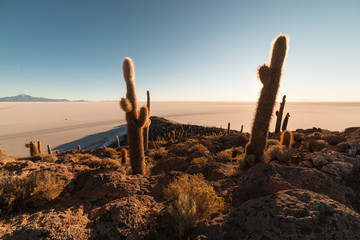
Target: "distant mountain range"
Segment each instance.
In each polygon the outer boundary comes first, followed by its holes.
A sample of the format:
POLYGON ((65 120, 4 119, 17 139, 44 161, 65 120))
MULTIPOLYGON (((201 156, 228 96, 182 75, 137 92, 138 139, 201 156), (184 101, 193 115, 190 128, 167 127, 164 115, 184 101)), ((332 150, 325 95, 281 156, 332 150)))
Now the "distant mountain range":
POLYGON ((33 97, 29 95, 21 94, 20 95, 9 97, 4 97, 0 98, 0 102, 86 102, 85 100, 69 101, 71 100, 63 99, 52 99, 40 97, 33 97))

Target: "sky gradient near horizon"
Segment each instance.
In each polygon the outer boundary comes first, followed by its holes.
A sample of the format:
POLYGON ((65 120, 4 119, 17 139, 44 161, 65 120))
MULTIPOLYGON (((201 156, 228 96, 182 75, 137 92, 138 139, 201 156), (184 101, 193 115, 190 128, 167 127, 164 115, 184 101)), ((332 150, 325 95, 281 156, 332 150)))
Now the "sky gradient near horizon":
POLYGON ((203 0, 168 1, 62 0, 0 0, 0 97, 28 94, 33 96, 50 98, 83 99, 93 101, 116 100, 126 95, 126 86, 122 76, 122 60, 127 56, 134 60, 136 71, 136 87, 139 100, 146 100, 146 90, 150 90, 153 101, 256 101, 262 85, 257 78, 257 67, 269 60, 271 42, 280 33, 287 34, 289 38, 289 48, 278 95, 278 100, 286 93, 288 101, 360 101, 360 57, 360 0, 326 1, 264 1, 241 1, 229 0, 225 1, 203 0))

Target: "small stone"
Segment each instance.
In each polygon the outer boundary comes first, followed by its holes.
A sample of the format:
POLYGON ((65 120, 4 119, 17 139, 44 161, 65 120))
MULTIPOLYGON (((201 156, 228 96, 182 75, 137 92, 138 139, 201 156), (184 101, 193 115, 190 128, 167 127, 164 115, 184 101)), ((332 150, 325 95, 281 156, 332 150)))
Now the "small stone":
POLYGON ((352 148, 348 150, 349 155, 355 156, 357 152, 357 149, 356 148, 352 148))
POLYGON ((319 167, 323 166, 329 163, 325 155, 323 154, 312 154, 311 157, 312 162, 314 166, 319 167))
POLYGON ((330 165, 334 165, 338 170, 341 176, 343 176, 343 177, 351 174, 353 170, 353 165, 351 163, 339 161, 335 161, 330 165))
POLYGON ((299 166, 304 167, 312 168, 313 166, 313 164, 309 161, 304 161, 300 163, 299 166))

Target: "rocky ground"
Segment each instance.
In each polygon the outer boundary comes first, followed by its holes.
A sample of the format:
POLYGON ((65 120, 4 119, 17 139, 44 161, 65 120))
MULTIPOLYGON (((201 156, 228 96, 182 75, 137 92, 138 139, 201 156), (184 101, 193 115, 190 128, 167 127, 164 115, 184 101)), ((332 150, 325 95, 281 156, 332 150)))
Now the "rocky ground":
MULTIPOLYGON (((349 128, 342 132, 332 132, 321 129, 299 129, 294 132, 294 140, 292 156, 287 161, 271 160, 268 164, 262 163, 245 170, 238 169, 249 134, 233 131, 226 136, 223 129, 188 125, 174 124, 164 119, 153 117, 150 129, 150 143, 146 158, 148 169, 146 176, 132 175, 129 163, 121 164, 121 148, 104 148, 87 151, 70 151, 51 156, 47 155, 27 158, 16 158, 0 155, 0 164, 3 188, 0 192, 1 219, 0 224, 0 238, 5 239, 208 239, 360 239, 360 128, 349 128), (175 178, 182 175, 193 175, 200 173, 225 202, 225 208, 200 221, 182 237, 178 237, 175 221, 166 209, 167 202, 163 190, 175 178), (38 183, 29 194, 24 193, 24 182, 15 179, 23 179, 27 177, 38 183), (20 186, 14 195, 9 194, 4 186, 10 188, 16 184, 20 186), (38 172, 42 173, 41 177, 32 177, 38 172)), ((269 134, 270 144, 278 144, 280 134, 269 134)))

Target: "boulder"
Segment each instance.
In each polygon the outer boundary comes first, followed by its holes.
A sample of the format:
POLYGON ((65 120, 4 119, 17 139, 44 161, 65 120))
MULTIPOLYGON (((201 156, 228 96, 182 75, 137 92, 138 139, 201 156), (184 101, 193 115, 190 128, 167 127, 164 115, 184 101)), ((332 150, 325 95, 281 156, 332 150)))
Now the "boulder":
POLYGON ((324 195, 305 190, 297 189, 285 190, 269 196, 249 200, 241 206, 232 210, 227 221, 223 226, 224 239, 291 239, 295 240, 314 239, 357 239, 360 234, 360 215, 346 206, 324 195))

